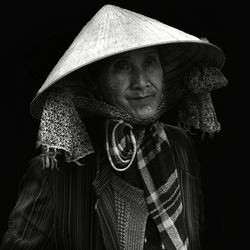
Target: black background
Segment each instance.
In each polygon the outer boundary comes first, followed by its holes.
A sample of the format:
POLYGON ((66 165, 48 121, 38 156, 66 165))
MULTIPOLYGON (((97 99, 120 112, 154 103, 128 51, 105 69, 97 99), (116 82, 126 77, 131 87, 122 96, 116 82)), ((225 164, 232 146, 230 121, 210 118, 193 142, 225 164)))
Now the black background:
POLYGON ((222 71, 230 81, 228 86, 213 93, 213 100, 217 115, 223 130, 211 140, 207 138, 201 142, 196 137, 198 154, 202 167, 202 177, 205 202, 206 227, 203 240, 205 249, 244 249, 248 246, 246 233, 248 229, 246 220, 248 211, 245 204, 248 198, 247 194, 247 176, 249 143, 247 137, 248 133, 248 103, 247 54, 249 49, 245 9, 239 1, 230 4, 226 1, 185 0, 181 1, 98 1, 70 1, 66 2, 56 1, 10 2, 1 8, 2 18, 1 38, 3 43, 2 47, 1 102, 1 123, 3 127, 1 137, 1 168, 0 177, 1 203, 0 236, 6 231, 8 216, 15 203, 17 197, 18 183, 27 167, 28 160, 36 154, 35 148, 36 134, 40 123, 29 115, 29 104, 53 67, 88 20, 106 3, 114 4, 151 17, 199 37, 205 37, 211 42, 222 48, 226 56, 226 63, 222 71))

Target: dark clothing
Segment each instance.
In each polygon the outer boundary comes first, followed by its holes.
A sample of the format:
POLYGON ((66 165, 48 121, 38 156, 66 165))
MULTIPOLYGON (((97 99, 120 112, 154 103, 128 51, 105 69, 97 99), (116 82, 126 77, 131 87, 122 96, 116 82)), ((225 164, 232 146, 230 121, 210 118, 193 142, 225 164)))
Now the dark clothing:
MULTIPOLYGON (((20 187, 19 199, 10 216, 9 224, 9 228, 4 237, 2 245, 3 249, 76 249, 97 250, 106 249, 110 250, 114 249, 118 249, 119 242, 117 230, 109 225, 115 225, 116 215, 113 208, 109 208, 106 210, 100 210, 97 206, 95 214, 95 204, 98 199, 98 195, 107 185, 109 179, 105 179, 107 175, 98 175, 97 173, 103 163, 107 162, 106 155, 104 153, 87 156, 83 159, 84 166, 79 166, 73 163, 67 163, 59 160, 59 170, 43 169, 40 157, 33 159, 29 169, 23 178, 20 187), (99 223, 101 215, 104 219, 99 223), (105 242, 106 248, 104 246, 103 242, 105 242)), ((192 144, 188 136, 181 130, 173 126, 165 125, 165 131, 169 138, 180 180, 184 210, 190 245, 189 249, 193 250, 200 249, 199 240, 199 221, 200 213, 199 206, 200 200, 199 167, 192 144)), ((112 200, 113 193, 109 194, 112 200)))

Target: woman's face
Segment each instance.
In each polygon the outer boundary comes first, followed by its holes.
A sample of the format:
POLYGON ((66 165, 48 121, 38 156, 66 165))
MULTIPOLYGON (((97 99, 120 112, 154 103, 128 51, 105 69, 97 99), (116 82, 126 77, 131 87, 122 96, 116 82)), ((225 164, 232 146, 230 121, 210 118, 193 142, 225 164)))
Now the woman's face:
POLYGON ((121 108, 125 110, 129 113, 140 119, 147 119, 153 117, 156 113, 161 100, 161 96, 163 91, 163 72, 157 48, 153 47, 149 47, 120 54, 112 57, 104 64, 99 77, 99 84, 102 94, 107 102, 113 105, 121 108))

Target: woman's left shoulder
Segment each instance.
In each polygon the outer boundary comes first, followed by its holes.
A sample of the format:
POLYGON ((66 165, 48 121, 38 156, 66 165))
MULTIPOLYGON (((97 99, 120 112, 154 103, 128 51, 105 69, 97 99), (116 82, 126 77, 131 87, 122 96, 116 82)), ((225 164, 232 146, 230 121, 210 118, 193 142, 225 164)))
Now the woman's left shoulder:
POLYGON ((185 130, 179 127, 166 124, 164 124, 164 129, 166 133, 172 148, 176 155, 176 158, 178 158, 178 161, 182 167, 181 168, 186 170, 193 175, 198 177, 200 174, 199 175, 199 170, 200 166, 196 151, 196 148, 194 140, 185 130))
POLYGON ((162 123, 164 130, 167 135, 167 136, 171 143, 177 145, 185 147, 192 147, 193 145, 193 141, 189 134, 183 129, 177 126, 171 125, 164 123, 162 123))

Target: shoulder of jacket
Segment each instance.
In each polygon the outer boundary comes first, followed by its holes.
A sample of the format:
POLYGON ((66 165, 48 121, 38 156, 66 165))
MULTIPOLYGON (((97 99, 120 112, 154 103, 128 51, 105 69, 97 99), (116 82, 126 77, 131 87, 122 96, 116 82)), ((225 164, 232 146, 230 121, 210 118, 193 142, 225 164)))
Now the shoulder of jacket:
POLYGON ((176 158, 178 158, 177 161, 178 161, 181 168, 198 177, 200 174, 199 168, 200 168, 199 160, 198 160, 196 152, 196 148, 194 140, 185 130, 176 126, 168 125, 169 124, 164 124, 164 130, 165 130, 168 137, 171 145, 174 150, 176 158))
POLYGON ((172 125, 167 124, 163 124, 164 128, 165 131, 170 141, 176 145, 183 146, 189 147, 192 143, 192 139, 191 138, 185 130, 179 127, 172 125))
POLYGON ((42 153, 32 158, 29 163, 29 167, 33 169, 33 171, 39 172, 40 171, 50 175, 50 173, 54 173, 53 174, 57 173, 60 175, 66 171, 67 173, 69 169, 75 168, 73 169, 79 169, 88 167, 93 165, 95 161, 95 154, 88 155, 81 159, 76 162, 67 162, 63 154, 55 154, 57 155, 51 154, 44 154, 42 153))

